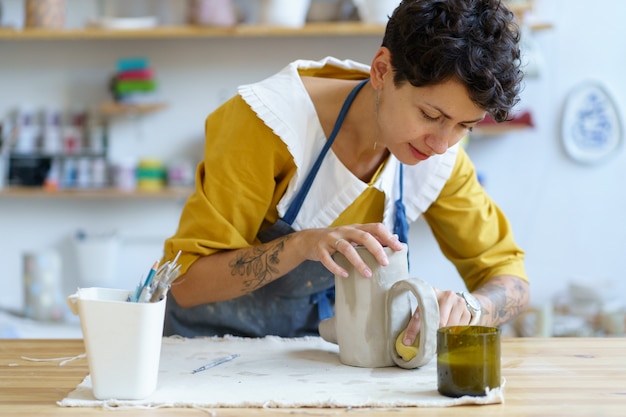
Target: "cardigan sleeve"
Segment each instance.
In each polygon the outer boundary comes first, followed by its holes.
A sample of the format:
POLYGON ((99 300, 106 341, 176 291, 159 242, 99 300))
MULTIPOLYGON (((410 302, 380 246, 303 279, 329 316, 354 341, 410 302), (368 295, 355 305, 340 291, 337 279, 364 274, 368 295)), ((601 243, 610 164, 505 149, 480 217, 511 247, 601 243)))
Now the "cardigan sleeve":
POLYGON ((465 152, 461 147, 451 176, 438 197, 423 215, 444 255, 453 263, 466 284, 467 288, 471 291, 483 285, 492 277, 503 274, 515 276, 528 281, 524 266, 524 252, 516 245, 510 223, 504 213, 486 193, 476 177, 475 168, 465 152))
POLYGON ((207 117, 205 125, 205 145, 203 161, 199 163, 196 170, 195 189, 184 205, 175 234, 165 241, 165 259, 172 259, 180 249, 181 275, 197 258, 223 250, 247 247, 255 244, 258 232, 279 219, 276 207, 295 169, 292 158, 283 142, 261 121, 240 96, 235 96, 207 117))

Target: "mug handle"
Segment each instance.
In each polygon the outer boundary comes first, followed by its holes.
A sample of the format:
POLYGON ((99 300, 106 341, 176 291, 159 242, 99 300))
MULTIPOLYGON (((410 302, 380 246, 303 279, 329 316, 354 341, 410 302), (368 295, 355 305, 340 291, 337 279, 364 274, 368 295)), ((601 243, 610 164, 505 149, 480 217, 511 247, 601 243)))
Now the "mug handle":
POLYGON ((431 285, 419 278, 412 278, 396 282, 389 290, 386 297, 387 327, 390 354, 396 365, 408 369, 416 368, 427 364, 436 353, 436 338, 439 325, 439 308, 435 292, 431 285), (421 321, 418 350, 417 355, 409 361, 405 361, 396 351, 394 342, 398 336, 407 326, 411 316, 411 312, 407 292, 413 293, 417 300, 421 321))

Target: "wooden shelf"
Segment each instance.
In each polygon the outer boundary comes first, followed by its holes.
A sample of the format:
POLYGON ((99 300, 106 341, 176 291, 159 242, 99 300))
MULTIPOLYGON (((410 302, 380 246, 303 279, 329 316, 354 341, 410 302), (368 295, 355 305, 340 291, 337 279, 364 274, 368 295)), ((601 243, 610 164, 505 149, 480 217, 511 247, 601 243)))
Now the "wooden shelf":
POLYGON ((229 28, 186 26, 161 26, 151 29, 117 30, 94 28, 55 30, 30 28, 19 30, 7 28, 0 28, 0 40, 62 40, 153 39, 223 38, 248 37, 343 36, 382 35, 384 31, 384 25, 368 24, 356 21, 349 22, 332 22, 310 23, 301 28, 280 27, 276 26, 241 25, 229 28))
POLYGON ((101 114, 109 117, 113 116, 128 115, 136 115, 152 113, 164 109, 167 105, 164 103, 142 104, 128 104, 113 102, 102 103, 100 110, 101 114))
POLYGON ((533 127, 522 125, 512 125, 502 124, 504 125, 499 125, 475 127, 472 131, 469 136, 472 137, 478 137, 497 136, 508 133, 513 132, 530 129, 533 127))
MULTIPOLYGON (((214 27, 187 25, 173 26, 158 26, 154 28, 142 29, 110 29, 95 27, 76 28, 59 30, 34 28, 16 29, 4 27, 0 27, 0 40, 104 40, 127 39, 178 39, 201 38, 222 38, 281 37, 345 36, 363 36, 367 35, 378 36, 384 34, 385 25, 365 23, 357 20, 355 21, 311 22, 299 28, 276 26, 242 24, 231 27, 214 27)), ((507 6, 520 19, 534 8, 533 0, 507 2, 507 6)), ((531 30, 542 30, 552 28, 548 23, 531 24, 531 30)))
POLYGON ((194 190, 190 187, 167 187, 160 191, 143 191, 139 190, 129 191, 124 191, 114 188, 90 189, 71 189, 49 190, 38 187, 8 187, 0 190, 0 199, 29 199, 44 198, 48 199, 52 198, 63 199, 103 199, 112 200, 116 199, 123 200, 151 200, 186 199, 194 190))
MULTIPOLYGON (((379 36, 384 34, 385 25, 371 24, 358 21, 342 21, 340 22, 311 22, 300 28, 258 25, 239 25, 227 28, 186 25, 178 26, 162 26, 146 29, 107 29, 92 27, 58 30, 50 29, 28 28, 24 29, 0 28, 0 40, 105 40, 128 39, 178 39, 201 38, 239 38, 266 37, 302 37, 325 36, 359 36, 372 35, 379 36)), ((533 7, 532 1, 511 3, 508 7, 521 19, 526 12, 532 11, 533 7)), ((541 30, 551 28, 551 24, 542 24, 531 25, 532 30, 541 30)))

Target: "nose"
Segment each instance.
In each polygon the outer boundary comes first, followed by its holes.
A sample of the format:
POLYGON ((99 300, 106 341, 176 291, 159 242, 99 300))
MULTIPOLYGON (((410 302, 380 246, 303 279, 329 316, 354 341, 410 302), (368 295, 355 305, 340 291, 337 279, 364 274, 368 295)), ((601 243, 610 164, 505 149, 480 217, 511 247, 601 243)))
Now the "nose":
POLYGON ((425 140, 425 144, 431 149, 433 153, 438 154, 442 154, 446 152, 449 146, 449 142, 452 138, 451 132, 446 132, 443 128, 441 130, 432 134, 427 136, 425 140))

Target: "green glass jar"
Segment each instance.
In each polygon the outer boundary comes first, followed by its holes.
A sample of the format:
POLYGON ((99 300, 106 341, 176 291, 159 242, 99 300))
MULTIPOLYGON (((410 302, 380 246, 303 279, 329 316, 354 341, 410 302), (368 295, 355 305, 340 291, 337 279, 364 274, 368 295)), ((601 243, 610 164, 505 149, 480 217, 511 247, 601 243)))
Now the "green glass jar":
POLYGON ((472 396, 485 396, 488 390, 497 388, 501 386, 500 347, 500 331, 497 327, 475 326, 451 326, 438 329, 437 337, 437 367, 438 391, 443 395, 451 397, 472 396))

